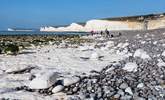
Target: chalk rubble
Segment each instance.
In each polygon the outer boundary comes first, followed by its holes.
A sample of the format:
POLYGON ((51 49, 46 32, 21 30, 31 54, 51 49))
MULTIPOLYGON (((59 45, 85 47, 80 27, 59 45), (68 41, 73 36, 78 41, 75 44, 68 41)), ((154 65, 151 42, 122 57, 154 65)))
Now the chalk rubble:
POLYGON ((58 76, 59 77, 58 73, 54 72, 48 72, 50 73, 45 73, 39 76, 32 80, 29 84, 29 88, 34 89, 44 89, 48 88, 54 84, 57 80, 58 76))
POLYGON ((147 52, 142 49, 137 49, 134 54, 134 57, 139 57, 143 59, 151 59, 151 58, 147 53, 147 52))
POLYGON ((123 70, 125 70, 129 72, 136 72, 138 67, 139 66, 135 63, 129 62, 128 63, 127 62, 123 68, 123 70))
POLYGON ((125 89, 125 92, 130 93, 128 94, 133 95, 132 89, 129 87, 125 89))

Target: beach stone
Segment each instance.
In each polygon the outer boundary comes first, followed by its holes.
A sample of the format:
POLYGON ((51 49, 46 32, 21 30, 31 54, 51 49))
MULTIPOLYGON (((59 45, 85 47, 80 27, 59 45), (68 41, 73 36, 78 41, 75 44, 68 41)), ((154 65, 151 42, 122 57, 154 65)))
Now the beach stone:
POLYGON ((129 95, 133 95, 132 89, 129 87, 128 86, 125 90, 125 92, 131 94, 129 95))
POLYGON ((5 72, 8 73, 15 72, 16 71, 25 69, 29 67, 30 66, 15 66, 17 67, 12 67, 7 69, 5 72))
POLYGON ((57 93, 63 90, 64 88, 64 86, 60 85, 56 85, 58 86, 55 86, 52 90, 53 93, 57 93))
POLYGON ((163 66, 165 66, 165 62, 162 61, 162 59, 158 59, 158 63, 156 64, 160 67, 163 66))
POLYGON ((97 79, 92 79, 92 83, 95 83, 93 84, 97 83, 97 79))
POLYGON ((121 95, 122 97, 124 95, 124 91, 120 89, 119 89, 117 93, 121 95))
POLYGON ((78 88, 79 87, 74 87, 73 90, 73 92, 77 92, 78 88))
POLYGON ((100 97, 101 99, 102 95, 101 90, 100 93, 99 91, 97 95, 99 99, 100 97))
POLYGON ((120 95, 121 94, 115 94, 114 97, 115 99, 119 99, 120 95))
POLYGON ((126 83, 122 83, 119 88, 122 89, 126 89, 128 86, 128 84, 126 83))
POLYGON ((64 78, 63 80, 63 84, 64 86, 68 86, 76 83, 80 81, 80 78, 76 77, 67 77, 69 78, 64 78))
POLYGON ((163 51, 161 55, 164 56, 165 56, 165 51, 163 51))
POLYGON ((49 72, 45 73, 42 73, 42 75, 40 75, 32 80, 29 84, 28 87, 32 89, 44 89, 48 88, 54 84, 55 84, 56 81, 57 83, 57 79, 59 76, 59 74, 55 72, 49 72))
POLYGON ((92 90, 92 88, 93 87, 89 86, 87 88, 88 91, 92 90))
POLYGON ((128 62, 128 64, 127 62, 123 68, 123 70, 125 70, 131 72, 136 72, 137 71, 138 65, 136 63, 128 62))
POLYGON ((137 88, 143 88, 144 86, 144 84, 143 83, 139 83, 137 86, 137 88))
POLYGON ((123 96, 119 99, 124 100, 133 100, 131 98, 133 97, 129 95, 125 95, 123 96))

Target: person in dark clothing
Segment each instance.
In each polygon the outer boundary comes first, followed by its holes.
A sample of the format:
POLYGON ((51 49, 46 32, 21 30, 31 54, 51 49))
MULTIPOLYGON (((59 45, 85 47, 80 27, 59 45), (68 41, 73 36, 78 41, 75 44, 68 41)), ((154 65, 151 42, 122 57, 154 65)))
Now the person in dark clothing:
POLYGON ((106 37, 109 37, 110 36, 110 32, 106 29, 105 31, 106 35, 106 37))
POLYGON ((120 31, 119 34, 120 37, 122 35, 120 31))
POLYGON ((92 29, 91 33, 92 37, 94 35, 94 31, 92 29))
POLYGON ((103 31, 101 31, 100 34, 103 35, 103 31))

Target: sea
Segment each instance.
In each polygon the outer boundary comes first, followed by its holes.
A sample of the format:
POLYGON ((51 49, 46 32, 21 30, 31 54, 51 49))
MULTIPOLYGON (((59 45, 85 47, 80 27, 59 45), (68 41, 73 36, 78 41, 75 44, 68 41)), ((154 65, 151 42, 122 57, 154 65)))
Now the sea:
POLYGON ((90 33, 84 32, 48 32, 34 31, 0 31, 0 36, 5 36, 14 35, 18 36, 16 35, 20 36, 31 35, 86 35, 90 33))

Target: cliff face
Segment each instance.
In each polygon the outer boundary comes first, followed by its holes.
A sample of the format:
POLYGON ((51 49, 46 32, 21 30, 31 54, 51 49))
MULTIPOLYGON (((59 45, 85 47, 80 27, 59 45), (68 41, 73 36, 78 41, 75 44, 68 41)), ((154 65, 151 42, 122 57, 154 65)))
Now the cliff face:
POLYGON ((83 32, 98 31, 102 31, 106 29, 111 30, 111 31, 114 30, 147 30, 161 28, 165 28, 165 14, 161 14, 157 15, 148 15, 140 16, 124 17, 114 18, 99 20, 91 20, 86 22, 85 26, 80 25, 75 23, 73 23, 70 25, 66 27, 60 27, 56 28, 52 27, 43 27, 39 30, 42 31, 68 31, 83 32))
POLYGON ((161 28, 165 28, 165 16, 161 18, 156 20, 152 20, 148 21, 148 29, 154 29, 161 28))
POLYGON ((51 27, 42 27, 41 26, 40 31, 53 31, 57 32, 64 31, 76 31, 74 32, 84 31, 84 27, 76 23, 72 23, 72 24, 66 27, 57 27, 59 28, 51 27))
POLYGON ((137 30, 142 29, 142 23, 138 22, 134 22, 120 21, 114 21, 100 20, 90 20, 92 21, 88 21, 85 26, 85 30, 88 31, 94 30, 95 31, 99 31, 107 29, 110 30, 137 30))

